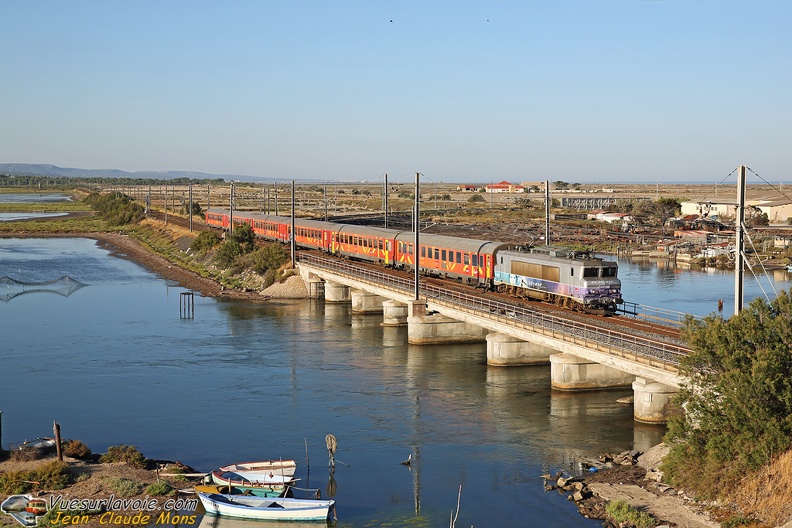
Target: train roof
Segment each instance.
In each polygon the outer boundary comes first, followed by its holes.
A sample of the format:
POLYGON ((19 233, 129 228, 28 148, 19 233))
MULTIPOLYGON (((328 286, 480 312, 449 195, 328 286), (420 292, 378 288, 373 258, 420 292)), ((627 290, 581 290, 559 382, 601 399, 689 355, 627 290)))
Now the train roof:
MULTIPOLYGON (((291 216, 287 217, 247 211, 234 211, 234 215, 235 219, 246 218, 261 221, 272 221, 289 225, 291 224, 291 216)), ((298 227, 303 227, 319 229, 329 229, 338 231, 347 225, 311 219, 301 218, 297 217, 294 224, 298 227)), ((229 210, 213 208, 206 212, 229 214, 229 210)))
POLYGON ((360 236, 378 237, 393 238, 398 235, 401 231, 377 227, 364 226, 348 224, 334 224, 340 227, 336 230, 342 234, 352 234, 360 236))
POLYGON ((607 261, 599 257, 596 257, 593 251, 585 250, 575 250, 568 248, 552 246, 539 246, 523 251, 511 249, 498 254, 507 255, 513 258, 535 258, 539 260, 558 262, 564 262, 575 261, 587 265, 597 266, 601 265, 612 266, 618 264, 614 261, 607 261))
MULTIPOLYGON (((441 235, 420 233, 419 242, 422 246, 430 246, 461 251, 491 254, 501 249, 508 247, 508 244, 497 242, 441 235)), ((396 241, 414 242, 414 233, 411 231, 406 231, 399 233, 396 237, 396 241)))

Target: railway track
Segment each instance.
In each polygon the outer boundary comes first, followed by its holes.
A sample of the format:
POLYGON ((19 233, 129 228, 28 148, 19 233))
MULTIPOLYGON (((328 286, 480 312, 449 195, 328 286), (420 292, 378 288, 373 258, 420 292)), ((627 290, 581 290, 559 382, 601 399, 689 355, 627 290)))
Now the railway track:
MULTIPOLYGON (((483 305, 494 307, 508 317, 528 319, 540 319, 559 322, 559 326, 569 328, 576 326, 597 330, 604 334, 610 334, 636 337, 648 349, 666 350, 670 348, 675 350, 671 362, 676 363, 678 354, 686 354, 688 350, 683 342, 680 329, 671 326, 633 319, 622 315, 605 316, 574 312, 541 302, 521 300, 502 293, 485 291, 450 280, 433 277, 421 276, 421 282, 437 296, 460 299, 475 299, 479 309, 483 305)), ((399 283, 403 286, 408 285, 414 281, 414 272, 386 269, 382 266, 367 262, 333 257, 315 250, 301 250, 300 255, 311 255, 321 260, 330 259, 340 267, 349 267, 348 271, 351 275, 353 269, 366 270, 373 276, 382 277, 383 283, 399 283)))

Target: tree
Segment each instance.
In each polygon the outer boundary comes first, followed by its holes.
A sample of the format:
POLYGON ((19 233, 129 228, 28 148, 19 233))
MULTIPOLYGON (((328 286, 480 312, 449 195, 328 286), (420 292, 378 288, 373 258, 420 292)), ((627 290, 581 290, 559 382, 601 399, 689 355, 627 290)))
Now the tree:
POLYGON ((733 484, 746 472, 763 466, 792 446, 792 378, 788 375, 792 368, 792 296, 784 291, 770 303, 760 298, 736 315, 725 321, 718 315, 712 315, 702 320, 686 319, 685 336, 693 352, 681 362, 680 372, 687 381, 676 401, 685 410, 684 414, 670 420, 666 439, 672 447, 665 463, 666 473, 673 483, 694 488, 704 497, 716 497, 722 486, 733 484))
POLYGON ((769 225, 769 220, 768 215, 759 208, 755 206, 747 206, 745 212, 745 219, 746 225, 751 226, 765 226, 769 225))
POLYGON ((246 223, 235 224, 233 231, 228 239, 236 243, 240 246, 241 254, 252 252, 255 248, 255 234, 251 226, 246 223))

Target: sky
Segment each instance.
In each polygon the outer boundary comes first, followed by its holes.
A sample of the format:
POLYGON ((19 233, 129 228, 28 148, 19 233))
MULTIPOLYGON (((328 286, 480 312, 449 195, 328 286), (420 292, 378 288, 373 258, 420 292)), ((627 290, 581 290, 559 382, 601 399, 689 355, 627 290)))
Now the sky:
POLYGON ((720 182, 742 163, 770 182, 792 180, 792 0, 673 0, 317 0, 204 1, 200 0, 5 0, 0 3, 0 163, 45 163, 65 167, 168 171, 185 170, 292 180, 365 181, 412 181, 417 171, 428 182, 557 181, 592 183, 720 182))

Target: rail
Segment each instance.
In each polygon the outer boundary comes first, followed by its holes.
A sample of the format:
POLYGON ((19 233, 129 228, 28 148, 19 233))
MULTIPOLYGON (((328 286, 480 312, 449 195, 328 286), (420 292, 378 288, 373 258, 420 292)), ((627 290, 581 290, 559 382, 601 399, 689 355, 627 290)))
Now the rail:
MULTIPOLYGON (((427 300, 435 304, 503 323, 546 336, 588 348, 617 357, 626 359, 676 373, 680 359, 689 353, 688 349, 676 345, 571 320, 537 311, 524 306, 475 295, 447 290, 431 284, 421 283, 418 292, 427 300)), ((348 262, 333 258, 301 253, 298 260, 306 263, 353 279, 359 282, 385 288, 404 295, 413 295, 415 281, 381 271, 358 267, 348 262)))

